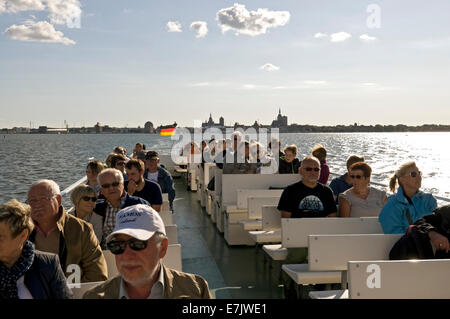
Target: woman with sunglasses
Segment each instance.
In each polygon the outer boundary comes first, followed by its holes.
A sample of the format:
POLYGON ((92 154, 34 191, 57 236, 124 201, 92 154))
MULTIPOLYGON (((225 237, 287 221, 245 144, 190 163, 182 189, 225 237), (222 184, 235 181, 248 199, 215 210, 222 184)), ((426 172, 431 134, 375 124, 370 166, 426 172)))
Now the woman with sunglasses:
POLYGON ((350 174, 349 175, 352 181, 352 187, 339 195, 339 217, 374 217, 378 216, 387 199, 386 192, 370 186, 370 180, 372 169, 366 162, 358 162, 351 165, 349 170, 350 174))
POLYGON ((93 209, 94 209, 97 198, 96 191, 91 187, 87 185, 81 184, 74 188, 71 194, 71 200, 74 206, 74 210, 70 214, 92 224, 95 234, 100 243, 102 238, 103 228, 103 223, 102 218, 100 215, 93 213, 93 209))
POLYGON ((390 190, 394 193, 398 182, 399 186, 397 192, 388 198, 387 202, 380 213, 379 220, 385 234, 404 234, 410 225, 414 223, 423 216, 431 213, 437 206, 437 202, 433 195, 425 193, 419 190, 421 186, 422 174, 419 170, 414 162, 409 162, 404 164, 396 171, 389 184, 390 190))

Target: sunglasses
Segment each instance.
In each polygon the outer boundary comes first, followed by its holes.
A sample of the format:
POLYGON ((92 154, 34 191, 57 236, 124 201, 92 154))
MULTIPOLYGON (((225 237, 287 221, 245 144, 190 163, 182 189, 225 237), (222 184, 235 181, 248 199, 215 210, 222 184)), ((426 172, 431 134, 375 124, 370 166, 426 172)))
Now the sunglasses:
POLYGON ((87 202, 87 201, 92 200, 90 201, 94 202, 98 199, 97 198, 96 196, 91 197, 89 196, 84 196, 82 197, 81 198, 81 199, 87 202))
POLYGON ((117 187, 120 183, 118 182, 114 182, 112 183, 102 184, 101 187, 107 189, 111 186, 113 187, 117 187))
POLYGON ((126 241, 121 241, 113 240, 107 243, 107 247, 111 252, 111 253, 115 255, 121 254, 125 251, 127 244, 133 251, 138 251, 142 250, 146 248, 148 244, 148 240, 143 241, 133 238, 126 241))
POLYGON ((418 176, 422 176, 422 172, 420 171, 411 171, 409 175, 413 178, 416 178, 418 176))
POLYGON ((304 170, 308 172, 310 172, 314 170, 316 172, 320 171, 320 168, 314 167, 316 168, 308 167, 304 167, 306 168, 301 168, 304 170))

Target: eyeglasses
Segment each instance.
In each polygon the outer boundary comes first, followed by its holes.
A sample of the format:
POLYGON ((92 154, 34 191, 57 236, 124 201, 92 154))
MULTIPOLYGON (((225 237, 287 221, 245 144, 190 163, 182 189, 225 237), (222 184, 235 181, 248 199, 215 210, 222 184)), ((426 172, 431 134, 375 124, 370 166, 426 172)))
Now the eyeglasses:
POLYGON ((412 171, 408 174, 413 178, 416 178, 418 176, 422 176, 422 172, 420 171, 412 171))
POLYGON ((308 172, 310 172, 314 170, 316 172, 320 171, 320 168, 314 167, 316 168, 308 167, 304 167, 306 168, 301 168, 304 170, 308 172))
POLYGON ((44 200, 50 201, 52 198, 56 196, 57 195, 51 195, 53 196, 43 197, 42 197, 38 199, 30 199, 32 200, 27 199, 26 203, 30 205, 34 205, 44 200))
POLYGON ((101 187, 107 189, 111 186, 113 187, 117 187, 120 183, 118 182, 114 182, 112 183, 102 184, 101 187))
POLYGON ((350 178, 353 179, 360 179, 364 177, 365 176, 359 175, 350 175, 350 178))
POLYGON ((97 198, 96 196, 91 197, 89 196, 84 196, 82 197, 81 198, 81 199, 87 202, 87 201, 92 200, 90 201, 94 202, 98 199, 97 198))
POLYGON ((125 251, 127 244, 133 251, 138 251, 142 250, 146 248, 148 244, 148 240, 143 241, 133 238, 126 241, 123 241, 113 240, 107 243, 107 247, 111 252, 112 253, 116 255, 121 254, 125 251))

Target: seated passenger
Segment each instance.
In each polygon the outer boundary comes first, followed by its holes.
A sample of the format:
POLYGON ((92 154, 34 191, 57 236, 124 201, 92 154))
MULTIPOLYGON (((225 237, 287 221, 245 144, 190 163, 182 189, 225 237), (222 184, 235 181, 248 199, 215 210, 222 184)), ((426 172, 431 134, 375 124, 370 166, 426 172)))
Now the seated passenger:
POLYGON ((128 178, 125 173, 125 168, 126 158, 124 155, 120 154, 116 154, 111 157, 111 168, 112 168, 116 169, 122 172, 124 179, 125 182, 126 180, 127 182, 128 178))
POLYGON ((14 199, 0 207, 0 300, 9 299, 72 299, 72 293, 68 286, 57 255, 42 252, 35 249, 35 245, 31 241, 27 240, 34 227, 31 217, 30 206, 19 202, 14 199))
POLYGON ((363 162, 358 162, 350 166, 350 175, 349 175, 353 182, 353 186, 349 189, 339 195, 339 217, 377 217, 381 210, 387 199, 386 192, 373 187, 369 186, 372 169, 369 165, 363 162))
POLYGON ((98 175, 104 168, 103 164, 99 161, 91 161, 87 164, 86 171, 87 180, 86 185, 87 185, 91 186, 95 191, 97 195, 98 196, 100 192, 100 186, 98 185, 97 178, 98 175))
POLYGON ((158 212, 160 212, 162 204, 162 194, 161 189, 158 183, 144 178, 144 164, 141 160, 137 160, 133 159, 126 163, 126 170, 129 181, 125 183, 125 187, 129 195, 139 197, 144 199, 149 202, 153 209, 154 209, 158 212))
POLYGON ((242 141, 237 152, 234 153, 238 156, 234 156, 235 162, 231 163, 227 162, 224 166, 223 170, 223 174, 256 174, 257 169, 257 165, 256 160, 252 160, 250 156, 250 143, 247 141, 242 141))
POLYGON ((256 159, 257 167, 257 174, 273 174, 278 173, 278 168, 277 161, 268 154, 265 149, 263 145, 259 142, 254 142, 250 144, 251 158, 256 159))
POLYGON ((437 206, 437 202, 433 195, 425 193, 419 190, 421 186, 422 174, 418 169, 415 162, 408 162, 399 167, 391 179, 389 184, 390 190, 394 193, 396 189, 397 180, 399 185, 397 192, 389 197, 379 216, 379 220, 385 234, 404 234, 408 227, 422 217, 431 213, 437 206))
POLYGON ((127 156, 127 152, 126 148, 120 146, 116 146, 115 148, 114 146, 113 152, 119 154, 121 154, 125 156, 127 161, 131 158, 128 158, 127 156))
POLYGON ((301 165, 301 163, 298 158, 296 158, 298 150, 297 146, 293 144, 286 147, 285 146, 284 152, 284 156, 280 156, 279 169, 279 174, 297 174, 301 165))
POLYGON ((146 205, 136 205, 121 210, 117 216, 117 223, 113 232, 107 237, 107 245, 109 249, 115 256, 116 264, 120 275, 105 282, 84 293, 83 299, 177 299, 181 298, 198 299, 212 299, 208 284, 201 276, 174 270, 165 266, 161 261, 167 253, 168 245, 164 223, 158 213, 146 205))
MULTIPOLYGON (((58 254, 61 267, 67 276, 74 272, 69 266, 73 264, 78 265, 81 269, 81 282, 88 282, 103 281, 107 279, 107 266, 98 241, 92 228, 87 222, 66 213, 62 205, 62 198, 59 187, 53 180, 40 180, 32 184, 28 192, 28 202, 31 207, 31 214, 35 227, 30 236, 29 240, 34 243, 36 249, 51 253, 58 254)), ((100 177, 104 171, 99 174, 100 177)))
POLYGON ((159 154, 155 151, 147 151, 145 159, 145 164, 146 170, 144 174, 144 178, 155 182, 159 184, 162 193, 167 193, 170 206, 170 208, 173 212, 173 203, 175 196, 175 190, 173 181, 172 177, 168 171, 164 168, 159 165, 160 161, 159 154))
POLYGON ((70 214, 85 221, 91 224, 93 227, 94 232, 99 242, 101 242, 103 228, 102 217, 97 214, 96 215, 93 211, 97 199, 97 195, 94 189, 90 186, 81 184, 74 188, 71 194, 71 201, 74 205, 74 209, 70 214))
POLYGON ((346 161, 347 173, 338 177, 333 179, 330 183, 330 185, 329 185, 333 192, 333 194, 337 205, 339 199, 338 194, 342 193, 352 187, 353 183, 352 179, 350 178, 349 169, 352 164, 359 162, 364 162, 364 157, 355 155, 351 155, 346 161))
POLYGON ((330 172, 329 167, 326 161, 327 152, 323 145, 318 144, 318 145, 313 148, 312 151, 312 156, 318 158, 321 164, 321 171, 320 176, 318 182, 325 185, 327 184, 330 172))
POLYGON ((133 150, 132 159, 137 159, 144 160, 145 156, 145 145, 142 143, 136 143, 135 147, 133 150))
POLYGON ((103 223, 103 231, 101 245, 103 249, 106 247, 105 239, 113 231, 116 221, 116 215, 119 210, 123 208, 137 204, 145 204, 151 206, 147 201, 141 198, 129 195, 124 189, 124 185, 123 174, 118 170, 110 168, 102 171, 98 176, 98 181, 101 187, 101 191, 104 196, 104 199, 98 199, 94 208, 94 212, 102 217, 103 223))

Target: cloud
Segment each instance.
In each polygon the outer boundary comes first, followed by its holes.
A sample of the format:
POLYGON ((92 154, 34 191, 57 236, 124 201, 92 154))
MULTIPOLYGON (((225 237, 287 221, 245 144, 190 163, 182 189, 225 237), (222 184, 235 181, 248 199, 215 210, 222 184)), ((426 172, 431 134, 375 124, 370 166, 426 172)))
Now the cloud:
POLYGON ((76 42, 64 36, 62 32, 55 30, 53 25, 45 21, 33 22, 35 21, 26 21, 24 25, 13 25, 7 28, 5 32, 7 36, 14 40, 25 41, 41 42, 52 43, 61 43, 65 45, 74 45, 76 42))
POLYGON ((236 35, 243 34, 253 36, 255 36, 266 33, 267 29, 286 25, 290 19, 290 13, 287 11, 270 11, 266 8, 262 9, 260 8, 256 11, 249 11, 244 7, 246 6, 236 3, 232 7, 221 9, 216 14, 216 19, 223 33, 232 30, 236 31, 236 35))
POLYGON ((302 82, 305 84, 310 85, 324 85, 328 83, 325 81, 310 80, 306 80, 302 82))
POLYGON ((49 13, 50 22, 54 24, 66 24, 70 28, 80 28, 81 14, 82 14, 81 5, 79 0, 48 0, 46 1, 49 13))
POLYGON ((270 72, 273 71, 278 71, 280 68, 272 64, 268 63, 267 63, 263 65, 258 69, 270 72))
POLYGON ((40 11, 45 10, 45 8, 44 1, 38 0, 0 0, 0 13, 2 13, 2 8, 3 6, 3 11, 5 11, 9 13, 16 13, 20 11, 40 11))
POLYGON ((377 39, 376 37, 372 37, 366 34, 364 34, 360 36, 360 39, 366 42, 368 42, 373 41, 377 39))
POLYGON ((6 11, 6 0, 0 0, 0 15, 4 12, 6 11))
POLYGON ((342 42, 352 37, 349 33, 343 32, 337 32, 339 33, 335 33, 331 34, 331 42, 342 42))
POLYGON ((314 35, 314 39, 315 38, 319 39, 328 37, 328 35, 323 33, 319 33, 321 32, 317 33, 314 35))
POLYGON ((190 26, 191 29, 197 32, 196 38, 200 38, 205 37, 208 32, 207 23, 203 21, 194 21, 196 22, 192 22, 190 26))
POLYGON ((168 30, 168 32, 182 32, 182 28, 181 24, 177 21, 169 21, 166 26, 167 26, 168 30))

